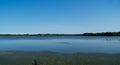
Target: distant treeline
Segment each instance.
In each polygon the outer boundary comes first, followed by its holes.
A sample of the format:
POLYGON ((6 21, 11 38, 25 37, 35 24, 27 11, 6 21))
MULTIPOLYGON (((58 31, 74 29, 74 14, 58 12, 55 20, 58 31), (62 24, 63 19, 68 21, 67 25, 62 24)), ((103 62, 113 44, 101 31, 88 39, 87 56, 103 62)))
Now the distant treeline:
POLYGON ((104 32, 100 33, 85 33, 81 35, 85 36, 120 36, 120 32, 104 32))
POLYGON ((0 36, 82 36, 82 34, 0 34, 0 36))
POLYGON ((120 36, 120 32, 103 32, 101 33, 90 33, 76 34, 0 34, 0 36, 120 36))

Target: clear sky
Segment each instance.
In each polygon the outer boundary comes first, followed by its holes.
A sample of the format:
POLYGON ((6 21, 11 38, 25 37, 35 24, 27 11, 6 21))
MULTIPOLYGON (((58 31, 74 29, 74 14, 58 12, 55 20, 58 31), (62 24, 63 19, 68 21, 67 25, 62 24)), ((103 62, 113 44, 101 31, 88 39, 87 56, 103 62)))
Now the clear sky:
POLYGON ((0 0, 0 33, 75 33, 94 32, 104 32, 108 31, 112 32, 116 31, 120 31, 120 0, 0 0))

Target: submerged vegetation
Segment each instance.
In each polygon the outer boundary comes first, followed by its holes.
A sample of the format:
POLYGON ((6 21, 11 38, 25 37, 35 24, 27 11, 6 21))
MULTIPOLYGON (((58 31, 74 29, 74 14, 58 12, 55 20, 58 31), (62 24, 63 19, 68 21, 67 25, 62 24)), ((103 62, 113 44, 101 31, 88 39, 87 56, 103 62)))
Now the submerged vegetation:
POLYGON ((120 36, 120 32, 103 32, 101 33, 90 33, 76 34, 0 34, 0 36, 120 36))
POLYGON ((95 54, 89 53, 78 53, 70 54, 66 54, 51 52, 22 52, 18 51, 20 52, 16 51, 0 51, 0 65, 120 65, 120 54, 101 54, 93 53, 95 54))

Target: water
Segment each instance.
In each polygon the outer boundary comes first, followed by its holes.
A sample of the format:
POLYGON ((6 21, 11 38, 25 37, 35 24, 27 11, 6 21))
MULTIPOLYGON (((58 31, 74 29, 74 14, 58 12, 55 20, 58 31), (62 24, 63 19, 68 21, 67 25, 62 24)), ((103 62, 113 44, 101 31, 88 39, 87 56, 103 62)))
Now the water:
POLYGON ((50 51, 54 52, 67 53, 120 53, 120 37, 116 36, 115 38, 115 36, 107 37, 103 36, 99 37, 95 36, 89 37, 91 36, 86 37, 82 36, 0 36, 0 50, 5 51, 3 50, 20 51, 50 51))

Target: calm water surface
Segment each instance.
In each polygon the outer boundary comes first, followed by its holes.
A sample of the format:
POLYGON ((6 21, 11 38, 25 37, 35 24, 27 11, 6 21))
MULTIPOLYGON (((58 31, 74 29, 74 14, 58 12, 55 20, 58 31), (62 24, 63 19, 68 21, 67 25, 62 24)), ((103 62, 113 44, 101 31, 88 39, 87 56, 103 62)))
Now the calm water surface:
POLYGON ((103 37, 105 36, 99 37, 95 36, 91 37, 90 36, 86 37, 82 36, 0 36, 0 50, 5 50, 20 51, 50 51, 54 52, 67 53, 120 53, 120 37, 115 36, 111 37, 103 37))

